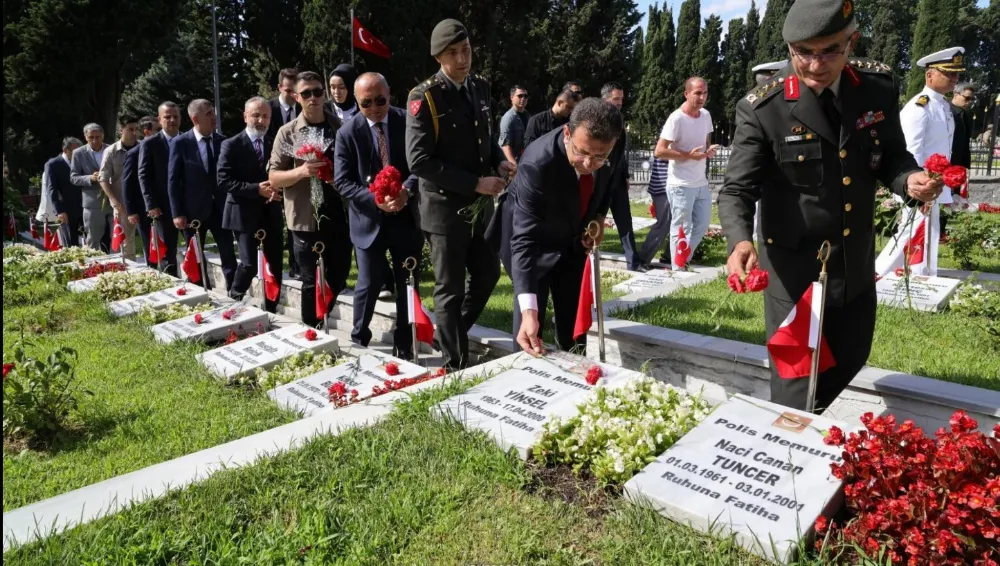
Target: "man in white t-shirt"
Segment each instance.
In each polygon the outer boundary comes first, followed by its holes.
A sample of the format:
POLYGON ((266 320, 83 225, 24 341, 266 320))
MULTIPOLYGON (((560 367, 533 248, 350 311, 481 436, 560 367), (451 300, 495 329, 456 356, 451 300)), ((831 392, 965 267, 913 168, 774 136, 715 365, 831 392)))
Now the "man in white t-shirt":
POLYGON ((700 77, 691 77, 685 81, 685 102, 669 116, 661 132, 655 151, 655 158, 669 160, 666 190, 671 209, 670 248, 671 261, 675 258, 679 233, 682 226, 692 254, 707 231, 711 212, 711 196, 706 173, 707 167, 706 160, 713 156, 718 147, 709 143, 713 127, 710 114, 704 108, 708 95, 707 82, 700 77))

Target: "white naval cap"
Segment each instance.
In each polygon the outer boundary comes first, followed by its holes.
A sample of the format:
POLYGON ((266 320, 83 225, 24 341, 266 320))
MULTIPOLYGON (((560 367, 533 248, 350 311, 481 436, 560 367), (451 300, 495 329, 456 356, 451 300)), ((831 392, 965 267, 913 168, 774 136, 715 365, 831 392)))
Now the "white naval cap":
POLYGON ((952 47, 928 55, 918 60, 916 64, 920 67, 935 68, 943 71, 954 72, 960 72, 965 71, 962 55, 965 51, 963 47, 952 47))
POLYGON ((754 73, 772 71, 777 71, 783 68, 788 64, 787 58, 786 60, 762 63, 752 68, 750 72, 754 73))

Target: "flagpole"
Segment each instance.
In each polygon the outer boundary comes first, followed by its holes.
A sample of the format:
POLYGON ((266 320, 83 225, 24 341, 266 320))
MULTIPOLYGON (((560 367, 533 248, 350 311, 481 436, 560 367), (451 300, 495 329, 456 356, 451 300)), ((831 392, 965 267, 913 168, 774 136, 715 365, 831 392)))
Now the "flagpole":
MULTIPOLYGON (((329 335, 330 333, 328 300, 326 294, 325 263, 322 255, 326 245, 322 242, 317 242, 312 249, 317 255, 318 276, 316 283, 319 287, 324 307, 323 318, 324 331, 329 335)), ((320 314, 317 312, 317 316, 320 314)))
POLYGON ((411 326, 413 362, 419 364, 419 343, 417 338, 416 311, 420 306, 416 302, 412 289, 417 289, 417 286, 414 275, 417 265, 417 261, 414 257, 410 256, 403 262, 403 267, 409 271, 409 284, 411 288, 409 291, 408 303, 413 303, 413 315, 409 317, 409 322, 411 326))
POLYGON ((599 246, 597 242, 597 238, 601 233, 601 226, 596 220, 592 220, 588 225, 585 234, 585 238, 589 238, 591 244, 590 253, 592 257, 587 260, 593 262, 592 274, 594 279, 593 284, 593 289, 598 329, 598 336, 599 358, 600 362, 605 363, 606 359, 603 305, 601 293, 600 254, 599 246))
POLYGON ((205 263, 204 251, 201 245, 199 230, 201 224, 199 220, 195 218, 188 226, 194 231, 193 236, 196 247, 196 253, 198 254, 199 266, 202 277, 202 288, 207 291, 210 289, 205 263))
POLYGON ((351 46, 351 62, 352 68, 355 63, 354 48, 354 33, 353 29, 354 15, 354 9, 351 7, 350 14, 351 22, 350 20, 351 38, 350 44, 351 46))
MULTIPOLYGON (((267 310, 267 296, 266 283, 265 279, 267 274, 262 265, 258 265, 258 268, 263 275, 259 282, 261 287, 262 297, 262 310, 267 310)), ((255 233, 255 237, 258 241, 258 248, 261 252, 261 256, 263 257, 263 242, 266 237, 266 230, 260 229, 255 233)))
POLYGON ((821 263, 821 270, 818 278, 820 294, 820 304, 818 324, 818 337, 816 347, 813 349, 806 404, 806 411, 811 413, 815 411, 815 399, 818 380, 823 331, 824 315, 826 299, 827 263, 829 259, 831 248, 829 240, 823 242, 819 250, 818 258, 821 263))

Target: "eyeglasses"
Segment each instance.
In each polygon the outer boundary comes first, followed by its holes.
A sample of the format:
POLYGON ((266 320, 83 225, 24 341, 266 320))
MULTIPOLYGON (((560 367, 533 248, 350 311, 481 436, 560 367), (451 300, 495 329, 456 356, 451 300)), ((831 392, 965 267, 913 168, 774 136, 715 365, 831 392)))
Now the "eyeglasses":
POLYGON ((518 99, 527 99, 529 95, 525 94, 518 94, 514 96, 518 99))
POLYGON ((299 92, 299 96, 304 100, 308 100, 313 97, 321 98, 324 97, 325 93, 324 89, 320 87, 317 87, 312 89, 307 89, 303 91, 299 92))
POLYGON ((580 91, 573 90, 572 93, 574 100, 578 101, 582 99, 583 97, 583 93, 584 92, 580 91))
POLYGON ((578 149, 573 142, 571 137, 567 137, 566 139, 574 154, 574 160, 582 162, 588 160, 599 166, 607 162, 610 154, 598 155, 592 155, 578 149))
POLYGON ((804 53, 793 49, 789 45, 789 51, 791 55, 806 63, 809 63, 815 61, 822 63, 826 63, 831 62, 842 56, 845 56, 850 48, 850 42, 849 40, 842 50, 838 47, 832 51, 820 53, 804 53))
POLYGON ((374 100, 370 99, 363 99, 358 103, 361 108, 367 109, 371 107, 373 103, 380 107, 385 106, 388 102, 387 98, 383 96, 377 96, 374 100))

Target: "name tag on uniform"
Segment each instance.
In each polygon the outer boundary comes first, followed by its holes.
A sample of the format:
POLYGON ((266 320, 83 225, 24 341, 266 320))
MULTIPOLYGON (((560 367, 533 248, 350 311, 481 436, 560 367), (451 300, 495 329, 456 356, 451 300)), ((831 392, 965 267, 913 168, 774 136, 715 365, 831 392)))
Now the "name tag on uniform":
POLYGON ((871 170, 876 171, 880 169, 880 167, 882 156, 882 152, 880 148, 876 148, 871 154, 870 159, 870 166, 871 170))
POLYGON ((881 111, 869 111, 861 116, 857 121, 856 129, 859 130, 885 120, 884 113, 881 111))
POLYGON ((816 139, 816 135, 810 133, 808 134, 786 136, 783 140, 787 143, 799 142, 804 141, 810 141, 816 139))

